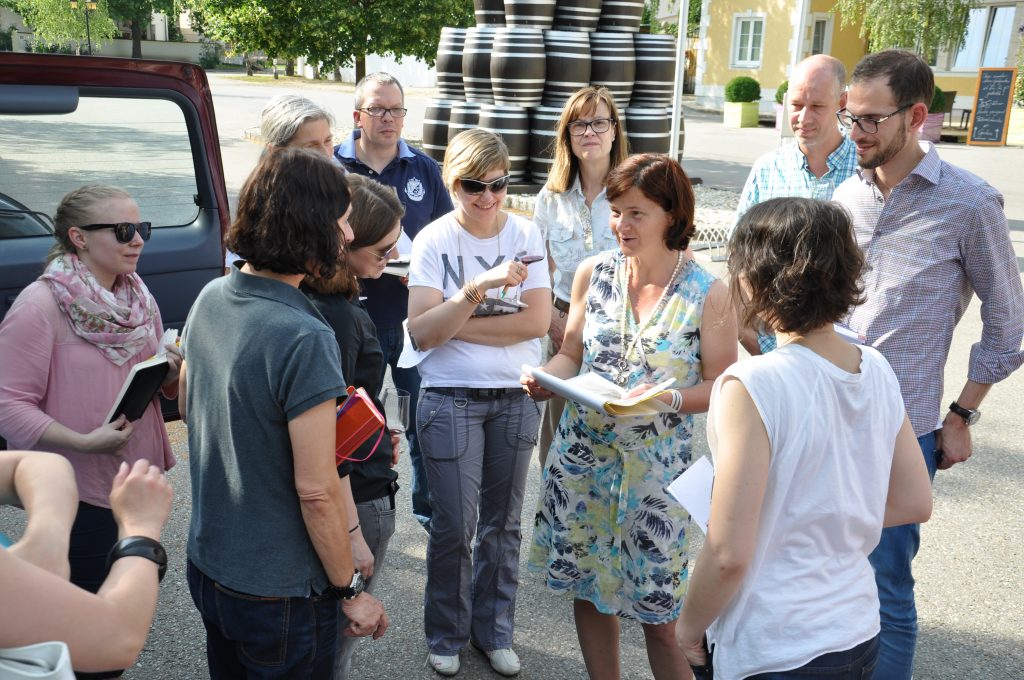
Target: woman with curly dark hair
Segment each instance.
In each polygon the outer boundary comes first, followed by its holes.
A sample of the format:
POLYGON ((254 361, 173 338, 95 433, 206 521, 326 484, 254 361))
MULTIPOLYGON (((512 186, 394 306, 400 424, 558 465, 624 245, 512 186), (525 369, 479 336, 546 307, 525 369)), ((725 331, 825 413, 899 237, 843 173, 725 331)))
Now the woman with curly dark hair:
POLYGON ((708 533, 676 632, 680 646, 693 666, 710 666, 704 650, 705 630, 712 649, 715 678, 771 680, 800 677, 869 678, 878 653, 879 599, 868 555, 879 541, 882 527, 927 520, 931 509, 930 482, 893 372, 879 351, 845 341, 833 325, 863 298, 859 280, 863 262, 848 216, 838 204, 788 197, 759 204, 743 215, 730 242, 729 268, 732 296, 748 321, 762 318, 778 337, 778 350, 734 364, 715 382, 706 428, 716 467, 708 533))
MULTIPOLYGON (((595 680, 619 678, 619 618, 635 619, 642 624, 652 673, 656 680, 676 680, 690 676, 685 661, 672 636, 687 584, 686 511, 668 497, 664 488, 689 466, 693 414, 706 411, 712 383, 737 357, 736 328, 725 285, 694 261, 687 249, 694 227, 694 197, 690 182, 679 164, 662 154, 645 154, 629 158, 610 173, 607 184, 612 229, 621 247, 584 260, 575 273, 565 338, 558 353, 543 369, 563 379, 592 372, 636 393, 673 377, 676 384, 660 397, 661 412, 641 416, 613 417, 569 400, 562 415, 544 474, 544 495, 536 517, 530 568, 543 572, 549 589, 572 596, 577 632, 589 676, 595 680)), ((544 400, 552 394, 524 375, 522 381, 531 397, 544 400)))

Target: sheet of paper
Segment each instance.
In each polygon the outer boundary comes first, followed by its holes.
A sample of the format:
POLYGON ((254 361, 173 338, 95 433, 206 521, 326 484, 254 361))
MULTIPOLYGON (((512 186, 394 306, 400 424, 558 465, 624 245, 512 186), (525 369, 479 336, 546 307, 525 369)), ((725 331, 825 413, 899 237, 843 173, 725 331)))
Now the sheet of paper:
POLYGON ((413 348, 413 344, 410 337, 408 327, 408 320, 403 320, 403 330, 404 338, 403 349, 398 359, 397 365, 402 368, 410 368, 416 366, 432 352, 433 348, 423 351, 419 351, 413 348))
POLYGON ((698 460, 692 463, 689 468, 668 486, 668 491, 690 514, 692 519, 706 536, 709 520, 712 490, 714 475, 714 469, 712 463, 705 455, 698 460))
POLYGON ((403 229, 400 234, 397 245, 399 258, 408 260, 409 256, 411 255, 412 245, 412 241, 403 229))

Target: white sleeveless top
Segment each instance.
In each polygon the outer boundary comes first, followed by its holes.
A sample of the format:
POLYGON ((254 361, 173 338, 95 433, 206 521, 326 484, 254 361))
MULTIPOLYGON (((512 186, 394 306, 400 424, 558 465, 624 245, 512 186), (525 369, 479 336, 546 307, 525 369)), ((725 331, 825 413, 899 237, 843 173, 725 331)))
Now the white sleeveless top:
POLYGON ((709 641, 717 645, 714 658, 716 679, 731 680, 749 675, 797 668, 825 653, 845 650, 874 637, 879 631, 879 603, 873 572, 867 557, 880 540, 895 442, 905 411, 896 377, 878 350, 861 346, 860 374, 850 374, 802 345, 788 344, 771 353, 734 364, 715 382, 707 422, 708 438, 716 464, 720 461, 717 445, 718 414, 716 406, 724 376, 738 377, 749 393, 765 425, 771 449, 768 483, 760 517, 754 557, 738 593, 708 631, 709 641))

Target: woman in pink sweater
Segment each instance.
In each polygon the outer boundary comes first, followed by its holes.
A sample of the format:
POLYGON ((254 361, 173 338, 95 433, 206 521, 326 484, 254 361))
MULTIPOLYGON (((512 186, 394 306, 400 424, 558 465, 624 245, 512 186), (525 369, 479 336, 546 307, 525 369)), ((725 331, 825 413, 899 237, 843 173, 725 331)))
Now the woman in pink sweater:
MULTIPOLYGON (((123 415, 110 424, 104 420, 132 366, 155 355, 163 329, 156 302, 135 271, 143 247, 151 232, 151 223, 141 222, 137 205, 124 190, 91 184, 65 195, 56 212, 55 239, 43 275, 23 290, 0 325, 0 433, 10 448, 54 451, 66 456, 74 468, 80 499, 70 543, 71 582, 95 593, 107 575, 106 556, 117 539, 117 526, 110 509, 109 492, 122 461, 146 460, 164 471, 175 463, 156 398, 140 419, 129 423, 123 415)), ((166 396, 176 395, 180 359, 169 351, 170 370, 162 388, 166 396)))

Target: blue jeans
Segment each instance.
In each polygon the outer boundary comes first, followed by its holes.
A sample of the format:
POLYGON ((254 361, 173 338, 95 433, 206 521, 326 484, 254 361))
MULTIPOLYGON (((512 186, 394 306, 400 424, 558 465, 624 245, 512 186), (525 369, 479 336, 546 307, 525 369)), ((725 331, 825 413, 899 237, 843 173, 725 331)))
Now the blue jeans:
POLYGON ((211 680, 287 680, 298 678, 313 680, 329 680, 332 676, 339 612, 340 608, 337 599, 322 596, 302 597, 262 597, 231 590, 209 578, 189 560, 187 575, 192 598, 201 615, 207 634, 207 657, 211 680))
POLYGON ((407 391, 410 396, 409 412, 410 420, 406 433, 412 470, 412 506, 413 514, 423 527, 429 531, 431 513, 428 484, 417 434, 417 404, 420 388, 420 376, 416 368, 397 368, 397 362, 404 346, 404 335, 401 327, 379 327, 376 332, 383 354, 384 363, 391 367, 392 380, 397 388, 407 391))
POLYGON ((434 654, 455 655, 471 641, 482 650, 504 649, 512 646, 521 536, 521 518, 527 472, 537 440, 540 407, 518 388, 495 399, 470 398, 462 393, 447 395, 426 389, 420 396, 419 431, 432 490, 433 515, 428 543, 424 603, 424 628, 429 650, 434 654))
MULTIPOLYGON (((875 637, 848 650, 821 655, 800 668, 778 672, 771 672, 750 676, 745 680, 871 680, 875 671, 879 648, 879 636, 875 637)), ((880 680, 888 676, 879 676, 880 680)))
MULTIPOLYGON (((909 524, 883 529, 879 544, 868 558, 875 572, 880 604, 881 632, 877 671, 878 678, 886 680, 908 680, 912 677, 917 633, 917 615, 914 594, 914 581, 911 564, 918 551, 920 543, 920 524, 909 524)), ((936 446, 936 431, 918 437, 930 478, 934 479, 938 461, 935 451, 936 446)))

